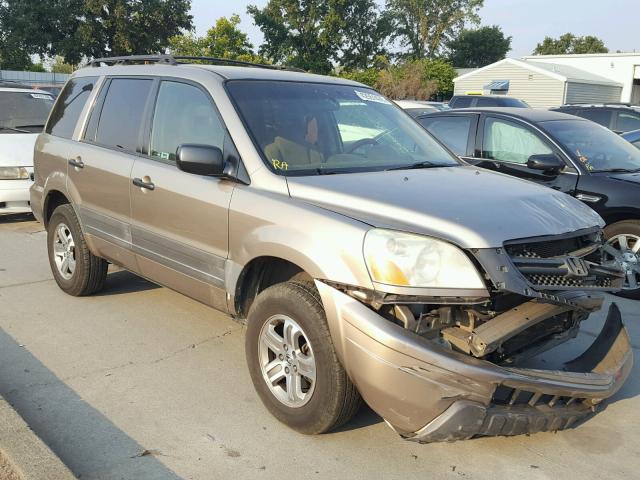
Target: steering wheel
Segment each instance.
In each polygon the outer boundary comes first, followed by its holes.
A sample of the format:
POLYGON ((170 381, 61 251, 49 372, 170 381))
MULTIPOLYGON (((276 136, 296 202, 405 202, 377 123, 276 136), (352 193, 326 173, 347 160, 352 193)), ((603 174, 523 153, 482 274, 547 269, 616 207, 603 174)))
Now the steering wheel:
POLYGON ((345 153, 350 154, 362 146, 370 144, 371 145, 378 145, 379 142, 374 138, 365 138, 357 141, 352 144, 346 149, 345 153))

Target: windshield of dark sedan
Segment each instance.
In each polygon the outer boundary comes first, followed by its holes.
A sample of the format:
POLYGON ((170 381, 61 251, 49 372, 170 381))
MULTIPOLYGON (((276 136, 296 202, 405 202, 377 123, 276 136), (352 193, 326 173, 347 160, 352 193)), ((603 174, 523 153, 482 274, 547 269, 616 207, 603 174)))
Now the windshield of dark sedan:
POLYGON ((380 170, 414 166, 418 164, 429 167, 459 165, 456 159, 404 112, 378 93, 365 87, 277 81, 230 81, 227 87, 257 146, 272 169, 281 175, 308 175, 380 170))
POLYGON ((0 127, 8 127, 4 130, 0 130, 0 133, 12 132, 9 128, 36 132, 42 130, 54 102, 52 95, 37 92, 11 91, 0 91, 0 127))
POLYGON ((541 126, 567 149, 575 161, 580 162, 589 171, 595 172, 604 171, 634 171, 640 169, 640 151, 631 144, 610 130, 591 121, 578 120, 542 121, 541 126))

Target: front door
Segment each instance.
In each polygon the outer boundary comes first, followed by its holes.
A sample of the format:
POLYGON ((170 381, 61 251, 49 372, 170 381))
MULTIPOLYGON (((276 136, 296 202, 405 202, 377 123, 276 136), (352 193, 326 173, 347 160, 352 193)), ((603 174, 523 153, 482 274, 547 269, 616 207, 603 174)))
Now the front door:
POLYGON ((210 96, 205 90, 193 84, 170 80, 164 80, 159 83, 156 102, 150 120, 149 137, 145 155, 136 158, 131 175, 132 236, 139 267, 144 276, 222 310, 226 310, 226 299, 224 287, 224 269, 228 252, 228 209, 234 184, 226 180, 182 172, 176 166, 176 150, 180 144, 202 144, 224 149, 226 130, 210 96))
POLYGON ((562 153, 557 150, 555 146, 529 125, 500 117, 486 116, 481 124, 479 138, 480 144, 478 150, 481 157, 473 159, 474 163, 478 166, 535 182, 566 193, 573 194, 577 185, 578 175, 574 168, 566 159, 562 153), (564 170, 556 174, 549 174, 542 171, 529 168, 526 163, 532 155, 555 155, 567 164, 564 170))

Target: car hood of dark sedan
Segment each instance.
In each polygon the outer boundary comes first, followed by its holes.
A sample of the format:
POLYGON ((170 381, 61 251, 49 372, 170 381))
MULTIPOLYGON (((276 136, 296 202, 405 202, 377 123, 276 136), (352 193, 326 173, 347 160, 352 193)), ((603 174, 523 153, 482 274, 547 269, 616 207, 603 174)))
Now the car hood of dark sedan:
POLYGON ((443 238, 464 248, 487 248, 500 247, 507 240, 562 234, 605 224, 600 216, 581 202, 563 193, 530 182, 468 166, 424 169, 295 177, 287 177, 291 197, 344 215, 377 227, 388 228, 443 238))

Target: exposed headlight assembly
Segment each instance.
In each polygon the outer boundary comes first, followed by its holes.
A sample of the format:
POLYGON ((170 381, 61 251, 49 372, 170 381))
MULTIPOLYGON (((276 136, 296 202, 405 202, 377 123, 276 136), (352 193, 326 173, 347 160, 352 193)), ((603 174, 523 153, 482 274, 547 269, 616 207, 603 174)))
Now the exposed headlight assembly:
POLYGON ((396 286, 456 289, 485 289, 485 285, 476 268, 464 252, 454 245, 434 238, 382 229, 372 229, 366 233, 364 244, 364 255, 368 270, 373 281, 378 283, 396 286))
POLYGON ((0 180, 16 180, 29 179, 30 177, 29 173, 26 168, 22 167, 0 167, 0 180))

